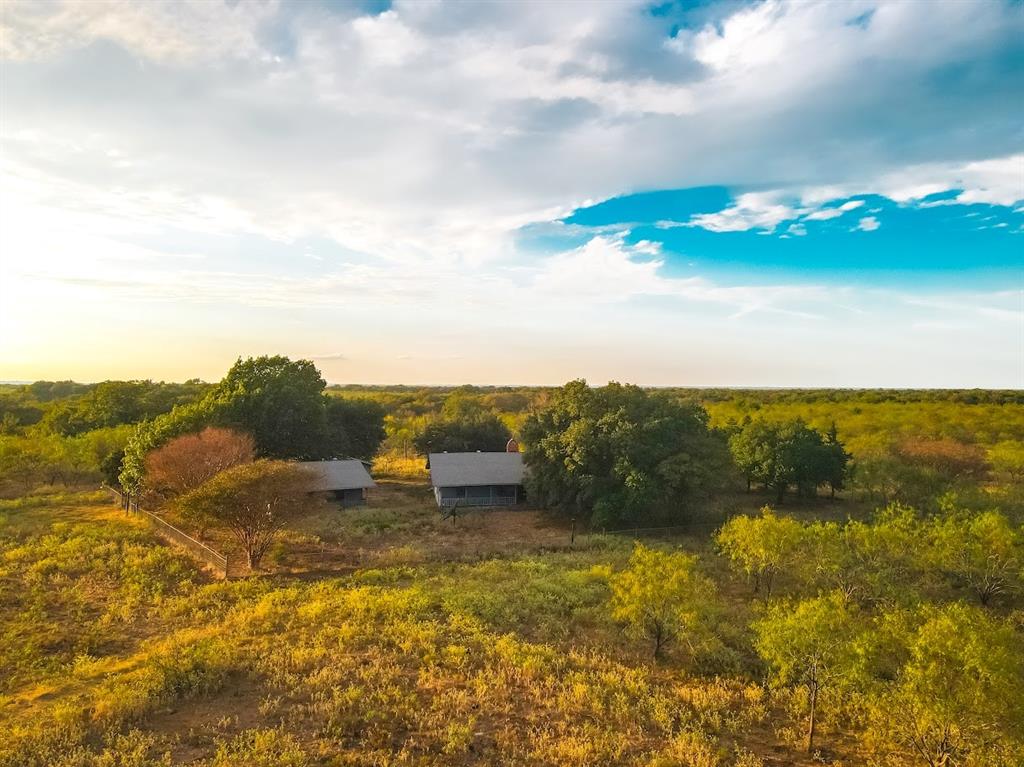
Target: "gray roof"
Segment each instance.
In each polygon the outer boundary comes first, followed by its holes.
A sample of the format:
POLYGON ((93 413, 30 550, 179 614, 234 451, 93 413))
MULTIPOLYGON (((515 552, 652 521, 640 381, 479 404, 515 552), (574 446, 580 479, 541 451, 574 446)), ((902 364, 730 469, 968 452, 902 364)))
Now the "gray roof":
POLYGON ((362 461, 354 459, 332 460, 298 462, 298 465, 311 470, 315 477, 310 487, 309 492, 323 492, 337 490, 377 487, 362 461))
POLYGON ((455 453, 430 453, 429 458, 432 486, 439 487, 475 486, 494 485, 522 485, 524 473, 523 457, 521 453, 495 452, 457 452, 455 453))

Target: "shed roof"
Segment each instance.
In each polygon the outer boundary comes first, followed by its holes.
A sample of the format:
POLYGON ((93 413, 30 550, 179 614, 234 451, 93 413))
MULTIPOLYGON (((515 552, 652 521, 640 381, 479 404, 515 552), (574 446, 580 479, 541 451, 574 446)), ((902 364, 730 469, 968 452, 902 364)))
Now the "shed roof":
POLYGON ((497 452, 456 452, 454 453, 431 453, 429 457, 431 480, 434 487, 480 486, 489 485, 515 485, 522 484, 524 475, 523 455, 519 453, 497 452))
POLYGON ((298 462, 300 466, 311 470, 315 477, 310 486, 309 491, 314 492, 377 487, 362 461, 354 459, 344 459, 342 460, 331 460, 298 462))

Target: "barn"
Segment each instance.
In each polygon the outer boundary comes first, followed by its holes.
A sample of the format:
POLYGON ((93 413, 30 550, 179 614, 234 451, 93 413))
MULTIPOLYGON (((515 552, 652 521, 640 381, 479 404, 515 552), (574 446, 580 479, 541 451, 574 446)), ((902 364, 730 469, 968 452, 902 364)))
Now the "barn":
POLYGON ((353 506, 365 503, 367 489, 377 487, 364 462, 354 459, 330 460, 298 462, 301 467, 309 469, 313 479, 309 489, 310 493, 324 494, 345 506, 353 506))
POLYGON ((429 454, 429 461, 431 480, 437 505, 442 509, 457 506, 514 506, 524 501, 523 482, 525 469, 522 454, 518 452, 447 452, 429 454))

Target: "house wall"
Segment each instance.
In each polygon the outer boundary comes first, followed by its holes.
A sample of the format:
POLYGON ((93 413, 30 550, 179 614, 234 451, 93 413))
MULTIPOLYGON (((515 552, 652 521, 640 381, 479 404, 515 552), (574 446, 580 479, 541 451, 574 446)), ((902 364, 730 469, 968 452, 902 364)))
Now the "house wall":
POLYGON ((485 486, 462 486, 434 488, 435 499, 439 507, 452 506, 457 502, 459 506, 485 506, 498 505, 503 506, 514 505, 522 500, 524 496, 521 486, 515 485, 489 485, 485 486))
POLYGON ((344 507, 361 505, 366 502, 366 493, 365 489, 357 488, 355 489, 348 489, 332 491, 329 496, 344 507))

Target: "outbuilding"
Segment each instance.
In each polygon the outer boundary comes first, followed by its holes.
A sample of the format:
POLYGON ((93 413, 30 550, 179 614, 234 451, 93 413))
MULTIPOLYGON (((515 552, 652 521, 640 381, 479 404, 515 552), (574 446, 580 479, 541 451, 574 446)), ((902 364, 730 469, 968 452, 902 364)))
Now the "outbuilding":
POLYGON ((522 454, 518 452, 446 452, 428 454, 431 480, 437 506, 443 509, 458 506, 514 506, 524 501, 523 482, 525 471, 522 454))
POLYGON ((330 460, 298 462, 300 466, 309 470, 312 476, 309 492, 313 493, 324 494, 344 506, 353 506, 365 503, 367 490, 376 486, 364 462, 356 459, 337 459, 330 460))

